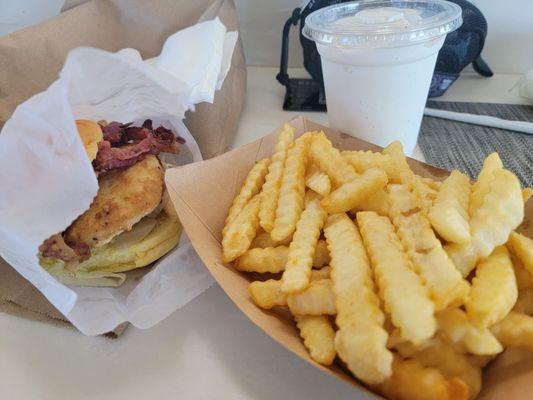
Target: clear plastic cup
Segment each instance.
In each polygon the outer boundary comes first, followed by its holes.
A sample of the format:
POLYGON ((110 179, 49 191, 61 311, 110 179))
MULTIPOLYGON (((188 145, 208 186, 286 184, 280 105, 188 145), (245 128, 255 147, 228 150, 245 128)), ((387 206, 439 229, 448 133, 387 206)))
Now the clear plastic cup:
POLYGON ((312 13, 306 18, 303 33, 307 38, 315 41, 321 58, 329 120, 332 127, 350 135, 384 146, 395 140, 400 140, 406 153, 411 154, 416 144, 425 104, 438 53, 444 42, 446 34, 456 29, 462 24, 461 9, 457 4, 442 0, 362 0, 322 8, 312 13))

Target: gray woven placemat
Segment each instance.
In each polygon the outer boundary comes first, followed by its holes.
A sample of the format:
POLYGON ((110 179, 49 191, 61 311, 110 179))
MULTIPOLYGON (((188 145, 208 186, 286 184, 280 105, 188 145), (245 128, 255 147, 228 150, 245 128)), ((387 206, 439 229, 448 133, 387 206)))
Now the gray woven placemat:
MULTIPOLYGON (((497 151, 506 167, 517 175, 524 187, 533 187, 533 135, 523 134, 495 128, 491 128, 431 117, 424 117, 418 142, 427 163, 450 170, 456 168, 475 178, 481 168, 484 158, 492 152, 497 151)), ((512 120, 533 121, 533 106, 506 104, 451 102, 442 102, 428 101, 427 107, 453 111, 487 115, 512 120)))

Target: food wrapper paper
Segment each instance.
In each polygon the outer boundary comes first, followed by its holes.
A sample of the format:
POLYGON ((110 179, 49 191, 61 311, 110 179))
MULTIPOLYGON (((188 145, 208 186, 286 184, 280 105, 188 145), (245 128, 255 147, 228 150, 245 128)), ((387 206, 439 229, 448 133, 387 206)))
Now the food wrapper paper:
POLYGON ((216 88, 220 86, 228 69, 236 40, 236 33, 228 32, 219 19, 215 18, 188 28, 169 37, 155 65, 120 52, 116 54, 92 48, 77 48, 70 52, 58 79, 47 90, 32 97, 18 107, 4 126, 0 138, 0 255, 24 277, 37 287, 62 314, 83 333, 93 335, 106 333, 127 320, 139 328, 149 328, 210 286, 212 281, 184 235, 178 247, 151 268, 130 272, 125 284, 117 288, 65 286, 39 266, 37 255, 39 245, 50 235, 62 231, 78 216, 88 208, 98 189, 97 181, 76 129, 75 118, 141 123, 147 118, 171 128, 186 140, 179 153, 170 160, 177 165, 200 161, 202 153, 182 121, 186 112, 198 101, 212 101, 216 88), (217 52, 216 62, 205 65, 205 54, 217 52), (187 64, 177 62, 180 51, 187 64))
MULTIPOLYGON (((292 316, 282 308, 265 311, 257 307, 250 298, 248 291, 248 285, 253 278, 234 269, 231 264, 221 262, 221 233, 227 212, 234 197, 238 192, 248 172, 256 161, 272 155, 277 138, 283 128, 281 125, 278 129, 259 140, 212 159, 171 169, 166 174, 167 188, 184 228, 197 252, 215 279, 240 310, 248 316, 256 325, 284 347, 326 373, 343 380, 354 386, 357 398, 381 398, 354 378, 338 364, 328 368, 318 364, 311 359, 300 338, 292 316)), ((479 398, 485 400, 523 400, 530 399, 533 388, 533 352, 525 349, 511 349, 506 351, 485 369, 483 387, 479 398)), ((294 127, 297 137, 306 131, 323 130, 335 146, 344 150, 366 150, 381 151, 379 147, 301 118, 296 118, 288 122, 294 127)), ((410 167, 418 174, 443 181, 449 172, 409 158, 410 167)), ((526 216, 518 231, 533 238, 533 200, 526 205, 526 216)))

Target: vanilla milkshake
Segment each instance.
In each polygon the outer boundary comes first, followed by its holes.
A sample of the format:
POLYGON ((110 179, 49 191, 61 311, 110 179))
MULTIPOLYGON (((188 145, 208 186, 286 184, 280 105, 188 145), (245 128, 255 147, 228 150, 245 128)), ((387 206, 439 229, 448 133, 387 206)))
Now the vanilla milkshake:
POLYGON ((363 0, 355 2, 338 4, 315 11, 306 18, 303 34, 316 42, 321 58, 329 120, 332 127, 351 135, 385 147, 392 140, 400 140, 409 155, 415 147, 425 104, 437 56, 447 34, 461 25, 461 7, 443 0, 403 0, 397 1, 363 0))

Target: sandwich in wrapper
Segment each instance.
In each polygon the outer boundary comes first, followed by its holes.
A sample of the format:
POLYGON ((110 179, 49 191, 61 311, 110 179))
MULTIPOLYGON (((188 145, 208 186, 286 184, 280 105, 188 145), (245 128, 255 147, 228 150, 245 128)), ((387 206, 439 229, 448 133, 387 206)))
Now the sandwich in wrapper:
POLYGON ((130 123, 77 120, 76 125, 87 154, 92 163, 98 179, 99 189, 88 210, 78 217, 67 229, 48 238, 39 248, 40 264, 49 272, 67 284, 94 286, 120 286, 126 279, 124 272, 149 265, 167 253, 179 243, 181 227, 165 188, 163 164, 157 156, 161 153, 177 153, 179 144, 183 144, 184 140, 163 126, 153 128, 151 120, 146 120, 139 128, 130 123))

